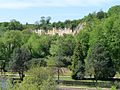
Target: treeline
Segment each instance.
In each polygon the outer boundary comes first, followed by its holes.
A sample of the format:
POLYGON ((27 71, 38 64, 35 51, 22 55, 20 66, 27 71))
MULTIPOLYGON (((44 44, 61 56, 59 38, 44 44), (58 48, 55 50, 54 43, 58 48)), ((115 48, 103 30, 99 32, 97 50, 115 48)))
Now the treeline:
MULTIPOLYGON (((96 79, 105 79, 109 78, 114 77, 117 72, 119 73, 120 71, 120 18, 120 6, 113 6, 115 7, 111 7, 107 13, 105 13, 102 11, 95 13, 90 14, 82 19, 81 20, 86 23, 86 25, 76 36, 68 35, 60 36, 56 35, 52 36, 46 35, 40 35, 40 36, 28 30, 25 30, 21 29, 21 31, 11 28, 13 29, 5 29, 7 30, 0 38, 0 56, 1 66, 5 71, 5 69, 14 71, 19 73, 22 80, 24 76, 23 72, 33 66, 33 67, 37 65, 47 67, 45 66, 54 67, 66 67, 73 71, 72 72, 72 78, 75 79, 82 79, 86 76, 90 76, 90 77, 94 76, 96 79)), ((48 19, 50 18, 45 19, 44 23, 48 23, 48 19)), ((44 30, 46 29, 46 25, 42 25, 45 27, 44 30)), ((41 22, 36 25, 41 25, 41 22)), ((9 26, 11 22, 7 25, 9 26)), ((19 23, 19 25, 23 25, 19 23)))
POLYGON ((23 24, 18 21, 14 19, 9 22, 1 22, 0 25, 0 31, 3 32, 7 31, 8 30, 21 30, 19 31, 26 30, 36 30, 41 29, 47 31, 48 30, 52 30, 53 28, 60 29, 69 28, 73 30, 75 30, 75 29, 79 24, 82 20, 67 20, 63 22, 59 21, 60 22, 55 22, 51 23, 51 21, 50 23, 51 17, 41 17, 39 21, 37 21, 33 24, 30 24, 26 22, 26 24, 23 24))

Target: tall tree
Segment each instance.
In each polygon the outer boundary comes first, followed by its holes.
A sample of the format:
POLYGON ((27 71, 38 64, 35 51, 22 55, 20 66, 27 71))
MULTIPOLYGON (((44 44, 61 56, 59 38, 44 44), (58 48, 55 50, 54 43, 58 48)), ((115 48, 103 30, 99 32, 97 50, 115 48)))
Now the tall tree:
POLYGON ((80 43, 78 43, 74 51, 72 62, 72 70, 73 74, 72 72, 72 78, 75 79, 83 79, 85 74, 85 66, 84 57, 81 47, 80 43))

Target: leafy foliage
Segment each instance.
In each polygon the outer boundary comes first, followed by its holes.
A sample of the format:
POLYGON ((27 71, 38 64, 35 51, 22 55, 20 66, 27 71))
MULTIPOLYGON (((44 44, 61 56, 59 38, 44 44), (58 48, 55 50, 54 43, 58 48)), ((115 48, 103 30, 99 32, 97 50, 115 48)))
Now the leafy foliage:
POLYGON ((19 74, 21 79, 23 80, 23 73, 27 68, 27 63, 31 58, 31 56, 28 50, 27 49, 22 47, 23 48, 17 48, 13 51, 12 60, 10 61, 10 65, 11 67, 14 72, 18 72, 19 74))
POLYGON ((49 68, 37 67, 33 67, 35 68, 31 68, 27 73, 30 75, 25 77, 23 82, 19 84, 15 84, 15 86, 14 87, 10 86, 9 86, 7 90, 56 90, 56 84, 54 78, 54 74, 53 74, 51 69, 49 68))
POLYGON ((116 72, 111 58, 109 52, 105 47, 105 45, 99 42, 93 47, 94 48, 90 51, 92 51, 89 57, 88 56, 88 60, 90 60, 92 64, 92 65, 91 69, 93 66, 94 70, 94 75, 96 79, 106 79, 110 77, 114 77, 114 76, 116 72))

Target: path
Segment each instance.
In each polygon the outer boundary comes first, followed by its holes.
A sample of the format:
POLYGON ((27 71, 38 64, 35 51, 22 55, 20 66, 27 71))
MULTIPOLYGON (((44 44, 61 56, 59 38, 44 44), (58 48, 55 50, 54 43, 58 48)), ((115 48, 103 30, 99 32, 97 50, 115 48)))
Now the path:
MULTIPOLYGON (((73 86, 75 87, 71 86, 62 86, 61 88, 61 86, 56 90, 99 90, 96 88, 87 88, 77 87, 73 86)), ((102 88, 102 90, 108 90, 110 89, 105 88, 102 88)))

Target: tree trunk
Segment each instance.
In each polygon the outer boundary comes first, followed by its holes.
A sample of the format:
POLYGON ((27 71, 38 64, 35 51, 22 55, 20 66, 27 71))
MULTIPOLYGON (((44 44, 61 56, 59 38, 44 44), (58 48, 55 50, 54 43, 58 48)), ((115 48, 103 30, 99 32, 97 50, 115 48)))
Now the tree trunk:
POLYGON ((58 85, 59 83, 59 66, 58 68, 58 85))
POLYGON ((23 72, 24 71, 19 71, 19 76, 21 81, 23 81, 23 79, 25 76, 23 72))

